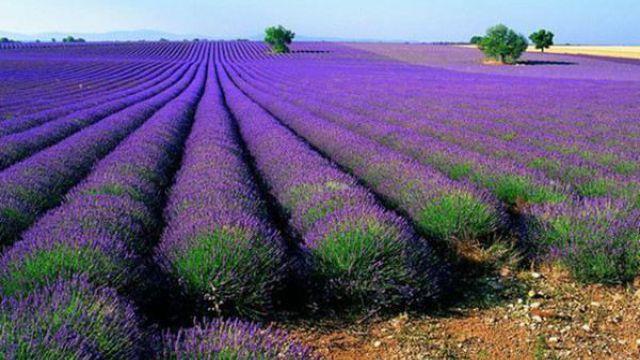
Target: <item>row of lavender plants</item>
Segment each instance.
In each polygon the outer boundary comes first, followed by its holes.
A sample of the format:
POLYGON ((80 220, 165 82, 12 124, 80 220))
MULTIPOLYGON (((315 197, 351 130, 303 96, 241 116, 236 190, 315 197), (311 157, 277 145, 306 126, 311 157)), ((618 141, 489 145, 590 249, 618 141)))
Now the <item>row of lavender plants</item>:
POLYGON ((0 111, 5 112, 11 112, 14 118, 32 114, 43 110, 47 110, 65 105, 83 101, 94 97, 98 94, 103 93, 114 87, 119 85, 122 87, 129 86, 128 80, 135 80, 137 76, 144 75, 144 71, 151 68, 160 66, 161 64, 144 63, 136 64, 125 64, 115 67, 104 66, 101 72, 88 74, 85 78, 77 79, 75 86, 65 89, 55 89, 55 94, 41 94, 40 96, 33 94, 30 96, 39 96, 23 104, 15 104, 11 106, 4 106, 0 107, 0 111))
POLYGON ((160 244, 157 259, 167 273, 179 282, 188 299, 195 303, 199 313, 207 313, 209 309, 221 314, 239 314, 246 317, 261 317, 270 313, 275 290, 282 287, 285 274, 286 258, 284 241, 268 221, 266 208, 244 159, 231 118, 223 105, 222 95, 216 79, 215 70, 211 66, 204 93, 197 110, 192 131, 186 143, 185 154, 165 209, 166 228, 160 244))
POLYGON ((439 295, 442 279, 438 263, 428 243, 416 236, 404 221, 383 209, 369 192, 357 184, 356 180, 343 172, 308 146, 240 91, 229 78, 225 70, 219 70, 227 104, 238 122, 241 133, 261 175, 288 218, 295 237, 303 239, 300 245, 306 264, 302 270, 308 270, 308 286, 315 290, 319 302, 337 302, 357 308, 396 307, 403 304, 416 303, 421 305, 439 295))
POLYGON ((193 75, 193 68, 189 73, 168 90, 149 99, 138 103, 101 121, 34 155, 0 172, 0 235, 0 245, 8 245, 42 213, 58 204, 64 194, 87 174, 94 162, 104 156, 134 129, 141 125, 148 117, 183 90, 193 75))
POLYGON ((245 91, 286 124, 341 165, 348 169, 380 195, 392 206, 408 214, 422 234, 430 238, 447 242, 457 239, 480 239, 494 236, 504 221, 504 211, 497 201, 490 195, 467 184, 450 180, 434 169, 423 165, 408 157, 390 150, 368 139, 342 128, 276 97, 253 89, 238 76, 237 81, 241 82, 245 91))
MULTIPOLYGON (((434 110, 431 102, 427 105, 400 99, 400 96, 379 96, 371 91, 363 96, 361 91, 355 99, 345 95, 350 91, 344 85, 334 88, 326 84, 322 93, 330 93, 332 96, 324 96, 325 100, 353 109, 366 115, 385 120, 389 118, 394 120, 405 119, 405 123, 414 129, 418 123, 422 125, 425 117, 436 120, 436 131, 442 131, 443 127, 459 132, 466 132, 472 135, 478 148, 482 148, 485 142, 504 143, 500 149, 493 150, 493 154, 502 158, 513 155, 504 149, 511 148, 534 156, 522 164, 548 169, 552 176, 560 177, 578 185, 578 190, 588 195, 607 191, 607 186, 615 185, 608 178, 609 173, 625 175, 637 173, 638 169, 634 164, 638 159, 638 153, 628 152, 629 146, 618 149, 573 139, 565 139, 551 134, 555 127, 541 121, 520 131, 512 126, 513 122, 498 121, 495 116, 486 120, 484 114, 470 111, 467 107, 463 108, 464 117, 454 112, 446 117, 430 115, 434 110), (551 145, 538 149, 536 145, 543 142, 551 145), (535 165, 544 160, 547 166, 543 167, 535 165), (497 140, 486 134, 497 134, 497 140), (600 179, 593 180, 593 175, 600 175, 600 179), (478 131, 484 135, 478 136, 478 131)), ((460 105, 452 101, 453 97, 437 98, 452 108, 458 109, 460 105)), ((469 139, 460 139, 454 135, 442 135, 464 144, 469 144, 469 139)), ((269 84, 278 86, 279 80, 260 74, 268 78, 269 84)), ((581 128, 573 127, 572 135, 584 132, 581 128)), ((313 79, 319 76, 312 74, 306 74, 313 79)), ((296 87, 287 85, 287 92, 296 87)), ((312 92, 306 88, 306 92, 319 93, 315 88, 312 92)), ((400 87, 392 86, 392 92, 400 87)), ((565 127, 561 132, 568 131, 565 127)), ((280 85, 279 90, 285 88, 280 85)))
POLYGON ((159 66, 150 69, 150 72, 140 72, 132 69, 133 73, 123 73, 117 84, 110 86, 102 86, 105 84, 100 84, 100 92, 83 100, 77 100, 67 103, 56 103, 56 107, 48 107, 47 109, 24 116, 16 116, 9 120, 0 123, 0 136, 5 136, 14 133, 20 132, 74 112, 100 105, 106 102, 131 95, 141 91, 162 81, 165 77, 161 76, 162 70, 167 71, 171 68, 168 66, 159 66))
POLYGON ((140 357, 145 351, 139 323, 130 307, 123 305, 120 296, 136 298, 135 292, 144 286, 145 279, 140 276, 142 259, 153 247, 152 239, 159 223, 158 196, 171 180, 171 170, 178 159, 180 147, 190 127, 192 110, 197 102, 205 75, 202 66, 185 91, 164 106, 95 167, 87 178, 67 195, 63 204, 45 215, 11 248, 0 258, 0 291, 4 297, 27 300, 6 312, 25 322, 16 324, 17 351, 33 356, 40 356, 47 353, 38 343, 52 343, 49 348, 62 353, 67 350, 77 352, 78 358, 97 357, 140 357), (106 303, 104 309, 97 307, 94 312, 64 314, 64 306, 77 305, 82 307, 93 298, 106 303), (111 294, 107 299, 87 289, 87 283, 111 294), (56 286, 50 290, 46 288, 47 284, 60 283, 79 277, 84 281, 56 286), (79 331, 78 339, 88 344, 76 343, 76 339, 63 336, 69 330, 79 331), (51 299, 32 299, 44 287, 51 299), (20 305, 37 307, 30 316, 20 315, 24 310, 20 305), (46 323, 47 317, 59 316, 58 322, 46 323), (95 325, 87 327, 81 326, 84 321, 95 325), (111 318, 101 319, 109 315, 108 311, 114 312, 111 318))
MULTIPOLYGON (((189 358, 269 358, 308 359, 314 357, 309 349, 295 344, 280 331, 236 320, 205 320, 176 333, 167 331, 159 339, 148 333, 135 305, 140 303, 139 292, 151 280, 144 277, 145 258, 150 256, 161 221, 162 194, 168 187, 184 141, 190 128, 193 113, 205 81, 204 65, 184 92, 157 112, 94 168, 88 178, 66 195, 64 203, 41 218, 0 260, 0 292, 4 300, 0 306, 1 351, 10 358, 145 358, 149 356, 162 359, 189 358)), ((242 229, 217 228, 215 223, 201 224, 201 237, 190 238, 177 227, 189 225, 178 223, 166 233, 175 237, 163 240, 164 248, 179 256, 189 249, 171 245, 192 244, 193 254, 206 255, 215 251, 220 255, 212 261, 225 261, 239 249, 235 246, 245 239, 254 246, 261 245, 273 250, 261 254, 254 248, 245 247, 243 262, 251 258, 260 260, 238 269, 237 262, 226 263, 228 274, 220 274, 221 268, 183 268, 179 275, 194 276, 198 272, 221 279, 221 285, 237 313, 248 314, 239 310, 254 301, 260 305, 252 309, 264 310, 263 304, 272 294, 242 288, 253 285, 269 290, 270 284, 260 282, 266 275, 257 271, 272 269, 277 281, 282 276, 284 252, 278 236, 261 217, 266 215, 256 208, 253 215, 237 212, 242 229), (260 262, 267 266, 257 269, 250 266, 260 262), (255 230, 252 239, 247 238, 248 230, 255 230), (218 229, 225 234, 216 241, 218 229), (206 234, 215 242, 207 244, 206 234), (192 240, 200 241, 200 248, 192 240)), ((209 191, 204 183, 198 188, 187 178, 208 165, 201 156, 218 147, 221 155, 236 160, 237 167, 226 172, 229 182, 236 176, 245 183, 238 190, 246 190, 257 206, 262 206, 238 152, 224 148, 232 139, 231 121, 224 112, 214 76, 201 102, 187 147, 185 161, 172 194, 180 196, 180 191, 191 191, 192 199, 198 199, 209 191), (228 137, 215 144, 216 130, 226 129, 228 137)), ((210 210, 227 210, 215 207, 211 197, 209 203, 201 203, 200 221, 209 222, 210 210)), ((236 204, 249 211, 252 206, 237 199, 236 204)), ((179 201, 173 209, 179 213, 187 204, 179 201)), ((225 164, 225 159, 214 155, 210 160, 225 164)), ((166 261, 165 257, 158 255, 155 260, 166 261)))
POLYGON ((88 108, 48 122, 44 124, 19 133, 12 134, 0 138, 0 169, 3 169, 31 155, 39 150, 51 145, 86 127, 102 120, 106 117, 136 105, 156 95, 169 88, 182 77, 187 69, 186 65, 180 71, 173 74, 158 84, 135 94, 130 95, 93 108, 88 108))
MULTIPOLYGON (((286 90, 280 87, 276 90, 280 96, 288 91, 298 96, 288 96, 291 101, 320 115, 434 166, 453 178, 469 178, 492 190, 496 196, 511 204, 518 203, 524 211, 528 226, 528 241, 569 265, 578 279, 587 281, 614 282, 626 281, 637 274, 639 268, 637 258, 638 215, 637 211, 638 201, 637 182, 621 180, 611 186, 608 181, 613 177, 604 170, 598 172, 607 180, 594 179, 593 164, 586 164, 577 156, 567 157, 564 162, 556 162, 554 168, 574 173, 567 176, 576 187, 571 192, 555 185, 554 179, 562 179, 562 175, 540 170, 534 166, 526 167, 503 156, 487 157, 480 151, 474 151, 497 142, 489 137, 480 137, 475 133, 465 133, 464 127, 430 123, 431 128, 439 129, 440 133, 411 133, 425 123, 407 120, 399 123, 397 113, 378 115, 379 107, 365 112, 366 116, 361 115, 338 97, 324 96, 321 102, 311 98, 318 93, 299 88, 286 90), (326 106, 328 102, 342 104, 341 111, 326 106), (581 176, 571 169, 587 171, 581 176), (470 151, 464 148, 470 144, 476 144, 470 151), (408 128, 399 127, 395 124, 403 124, 408 128), (539 204, 532 207, 524 206, 529 204, 539 204), (601 189, 610 186, 614 189, 601 189)), ((251 83, 263 91, 270 92, 277 80, 269 77, 270 88, 255 80, 251 83)), ((529 156, 533 153, 539 158, 553 157, 529 147, 519 152, 529 156)), ((493 154, 508 154, 510 149, 506 143, 493 154)), ((245 78, 268 77, 262 74, 242 72, 245 78)))

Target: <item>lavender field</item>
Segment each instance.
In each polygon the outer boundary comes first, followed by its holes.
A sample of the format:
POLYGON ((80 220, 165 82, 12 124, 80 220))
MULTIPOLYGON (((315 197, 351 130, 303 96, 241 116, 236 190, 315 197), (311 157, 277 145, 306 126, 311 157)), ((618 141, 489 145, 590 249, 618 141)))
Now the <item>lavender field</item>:
POLYGON ((261 42, 165 42, 0 45, 0 358, 148 358, 171 359, 227 358, 305 359, 318 357, 312 346, 290 338, 279 327, 290 319, 432 311, 452 304, 477 272, 499 270, 505 260, 500 255, 518 257, 523 267, 553 264, 565 268, 577 284, 629 284, 640 272, 640 61, 551 54, 527 54, 522 65, 486 66, 478 50, 456 46, 353 43, 295 43, 290 54, 274 55, 261 42), (471 261, 469 251, 483 260, 471 261))

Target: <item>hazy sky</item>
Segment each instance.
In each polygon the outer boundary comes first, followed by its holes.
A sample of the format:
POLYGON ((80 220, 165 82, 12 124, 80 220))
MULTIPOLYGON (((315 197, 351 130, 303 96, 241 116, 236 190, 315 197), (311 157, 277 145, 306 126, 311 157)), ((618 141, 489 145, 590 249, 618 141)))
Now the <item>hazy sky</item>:
POLYGON ((65 32, 106 32, 116 30, 152 29, 182 34, 193 34, 221 38, 249 37, 260 34, 267 25, 282 23, 302 35, 320 37, 364 38, 384 40, 443 41, 467 40, 471 35, 483 32, 488 26, 501 22, 527 34, 533 30, 542 27, 554 30, 557 35, 556 42, 640 44, 640 0, 394 0, 331 0, 319 1, 297 0, 113 0, 0 0, 0 30, 24 33, 32 33, 58 31, 65 32))

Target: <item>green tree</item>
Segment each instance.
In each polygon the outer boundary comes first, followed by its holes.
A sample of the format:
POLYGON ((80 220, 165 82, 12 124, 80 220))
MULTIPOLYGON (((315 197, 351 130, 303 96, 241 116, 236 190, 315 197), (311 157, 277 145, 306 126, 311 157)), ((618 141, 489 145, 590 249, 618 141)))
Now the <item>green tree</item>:
POLYGON ((479 45, 481 42, 483 38, 482 36, 476 36, 478 35, 471 37, 470 43, 473 45, 479 45))
POLYGON ((295 36, 295 33, 285 28, 281 25, 269 27, 265 31, 265 41, 271 46, 274 53, 288 53, 289 49, 287 45, 291 44, 292 41, 295 36))
POLYGON ((68 36, 64 38, 63 37, 62 42, 67 43, 82 43, 86 42, 85 39, 81 38, 75 38, 72 36, 68 36))
POLYGON ((517 33, 513 30, 504 25, 500 24, 488 29, 486 34, 477 46, 484 52, 484 54, 488 57, 504 63, 514 63, 519 59, 522 54, 528 47, 528 40, 522 35, 517 33))
POLYGON ((554 45, 553 38, 554 40, 554 34, 550 31, 542 29, 538 31, 533 33, 529 37, 534 44, 535 44, 535 48, 541 50, 541 52, 544 52, 545 48, 549 48, 550 46, 554 45))

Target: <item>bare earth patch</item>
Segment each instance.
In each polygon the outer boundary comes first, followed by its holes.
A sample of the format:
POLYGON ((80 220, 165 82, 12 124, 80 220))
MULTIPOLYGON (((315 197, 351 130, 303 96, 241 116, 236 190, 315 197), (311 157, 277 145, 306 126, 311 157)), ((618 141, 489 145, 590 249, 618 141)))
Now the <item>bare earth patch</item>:
POLYGON ((319 354, 329 359, 637 359, 640 355, 640 290, 636 290, 639 284, 615 287, 576 284, 559 269, 547 268, 538 272, 523 272, 479 280, 488 284, 479 287, 486 297, 486 304, 478 301, 477 294, 473 294, 471 305, 443 310, 433 314, 403 314, 392 318, 368 320, 354 326, 353 319, 316 321, 286 326, 296 338, 317 349, 319 354))

